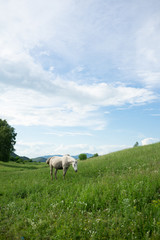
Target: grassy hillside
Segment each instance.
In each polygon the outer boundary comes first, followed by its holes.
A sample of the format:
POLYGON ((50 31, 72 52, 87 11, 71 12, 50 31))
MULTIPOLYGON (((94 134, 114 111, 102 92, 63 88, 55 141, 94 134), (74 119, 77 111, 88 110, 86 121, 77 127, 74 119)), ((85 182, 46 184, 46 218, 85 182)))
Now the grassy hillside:
POLYGON ((0 210, 1 214, 0 219, 0 239, 23 239, 27 240, 36 239, 48 240, 53 239, 112 239, 139 239, 159 239, 160 232, 160 143, 157 144, 134 148, 79 162, 78 173, 75 173, 71 166, 68 171, 64 182, 61 171, 58 172, 58 180, 51 182, 49 174, 49 167, 44 163, 29 163, 25 164, 7 163, 0 162, 0 210))

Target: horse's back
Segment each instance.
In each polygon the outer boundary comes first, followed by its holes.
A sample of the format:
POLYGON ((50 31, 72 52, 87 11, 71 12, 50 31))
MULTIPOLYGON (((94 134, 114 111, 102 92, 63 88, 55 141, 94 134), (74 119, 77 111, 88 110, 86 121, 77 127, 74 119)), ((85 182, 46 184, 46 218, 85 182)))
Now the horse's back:
POLYGON ((62 158, 60 157, 52 157, 51 160, 51 164, 54 168, 59 169, 63 169, 62 164, 62 158))
POLYGON ((69 168, 68 167, 70 166, 71 162, 67 161, 72 157, 66 155, 62 157, 56 156, 52 157, 50 160, 50 162, 51 166, 57 169, 69 168))

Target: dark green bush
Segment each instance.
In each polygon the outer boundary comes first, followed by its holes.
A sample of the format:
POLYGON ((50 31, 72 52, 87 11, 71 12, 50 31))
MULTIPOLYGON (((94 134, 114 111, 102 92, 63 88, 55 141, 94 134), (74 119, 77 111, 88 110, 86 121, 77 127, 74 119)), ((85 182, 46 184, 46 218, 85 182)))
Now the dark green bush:
POLYGON ((87 155, 83 153, 79 155, 79 159, 82 160, 86 160, 87 159, 87 155))

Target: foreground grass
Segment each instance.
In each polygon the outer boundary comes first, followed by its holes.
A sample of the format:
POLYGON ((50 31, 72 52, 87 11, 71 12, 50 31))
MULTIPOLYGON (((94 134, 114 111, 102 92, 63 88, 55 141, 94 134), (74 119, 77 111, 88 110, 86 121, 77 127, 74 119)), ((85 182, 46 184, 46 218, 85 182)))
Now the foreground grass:
POLYGON ((158 240, 160 235, 160 173, 159 169, 160 163, 160 143, 143 147, 139 147, 110 154, 85 161, 79 162, 78 171, 77 175, 71 167, 67 173, 65 182, 62 177, 62 172, 58 171, 58 180, 51 182, 49 174, 49 167, 45 164, 27 163, 29 164, 4 163, 0 162, 0 210, 1 214, 0 231, 0 239, 77 239, 153 239, 158 240))

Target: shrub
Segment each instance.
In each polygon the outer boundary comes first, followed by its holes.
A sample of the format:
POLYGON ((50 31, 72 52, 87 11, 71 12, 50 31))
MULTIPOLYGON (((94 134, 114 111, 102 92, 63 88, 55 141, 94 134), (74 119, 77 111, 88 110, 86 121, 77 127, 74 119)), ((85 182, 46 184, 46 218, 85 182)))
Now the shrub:
POLYGON ((94 157, 98 157, 99 156, 98 153, 96 153, 92 156, 94 157))
POLYGON ((83 153, 79 155, 79 159, 82 160, 86 160, 87 159, 87 155, 83 153))
POLYGON ((19 157, 16 161, 16 163, 21 163, 25 164, 24 160, 20 158, 19 157))
POLYGON ((138 147, 140 145, 138 144, 140 143, 136 142, 133 147, 138 147))

